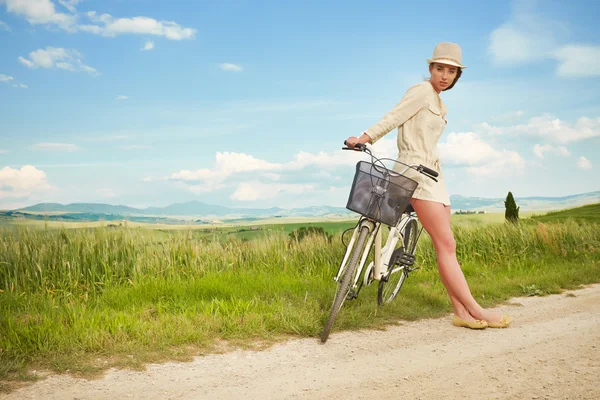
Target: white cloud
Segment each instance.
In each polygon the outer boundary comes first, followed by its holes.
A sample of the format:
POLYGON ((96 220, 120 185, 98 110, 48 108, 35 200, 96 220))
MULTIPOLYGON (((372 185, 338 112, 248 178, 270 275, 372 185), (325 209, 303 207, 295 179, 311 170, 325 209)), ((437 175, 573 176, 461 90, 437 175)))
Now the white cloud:
POLYGON ((9 152, 6 150, 0 149, 0 154, 5 154, 9 152))
POLYGON ((566 157, 571 155, 570 151, 565 147, 563 146, 558 146, 556 149, 559 155, 564 156, 566 157))
POLYGON ((183 170, 177 173, 172 174, 171 178, 174 180, 187 181, 207 180, 216 179, 221 179, 236 173, 265 170, 276 170, 282 168, 281 164, 270 163, 264 160, 257 159, 252 156, 243 153, 227 152, 216 152, 216 164, 214 169, 201 169, 194 171, 183 170))
POLYGON ((12 86, 16 88, 27 89, 28 87, 27 85, 20 83, 22 84, 13 84, 12 86))
POLYGON ((571 154, 567 148, 563 146, 559 146, 555 147, 547 144, 545 145, 535 144, 533 150, 536 155, 541 159, 545 158, 544 157, 544 153, 548 152, 551 153, 556 154, 567 157, 571 154))
POLYGON ((235 64, 227 63, 221 63, 223 64, 219 64, 219 68, 225 71, 241 72, 243 71, 243 67, 235 64))
POLYGON ((555 50, 553 54, 558 59, 559 63, 557 70, 557 75, 565 77, 585 77, 600 76, 600 50, 600 46, 586 45, 566 45, 555 50))
POLYGON ((35 65, 32 61, 30 61, 21 56, 19 56, 18 61, 29 68, 34 68, 34 64, 35 65))
MULTIPOLYGON (((214 192, 218 190, 222 189, 226 186, 220 182, 212 181, 203 182, 200 184, 191 184, 184 182, 178 181, 180 182, 174 182, 175 185, 180 188, 191 192, 195 194, 198 194, 214 192)), ((155 180, 163 180, 161 179, 152 179, 155 180)))
POLYGON ((0 21, 0 30, 11 32, 12 30, 9 25, 2 21, 0 21))
POLYGON ((328 153, 322 152, 316 153, 300 152, 295 155, 292 161, 285 163, 272 163, 265 160, 258 159, 248 154, 231 152, 217 152, 215 166, 212 168, 204 168, 193 171, 187 170, 180 171, 171 175, 171 180, 192 182, 197 181, 223 181, 227 178, 235 174, 256 171, 275 172, 299 170, 309 166, 328 167, 342 165, 352 165, 356 163, 356 158, 350 156, 346 153, 340 151, 335 153, 328 153))
POLYGON ((79 147, 73 144, 61 143, 39 143, 34 145, 30 148, 37 150, 63 151, 75 151, 79 149, 79 147))
POLYGON ((466 167, 467 171, 477 175, 503 174, 508 169, 519 170, 523 168, 525 164, 524 160, 517 152, 506 150, 497 150, 488 143, 484 141, 476 134, 472 132, 464 133, 449 133, 446 143, 440 143, 439 147, 442 159, 444 164, 448 164, 466 167))
POLYGON ((535 9, 536 1, 518 0, 513 3, 513 11, 509 20, 491 32, 489 38, 489 51, 493 62, 499 65, 511 66, 546 60, 554 60, 558 62, 556 74, 561 77, 581 77, 600 76, 600 66, 597 61, 600 57, 600 46, 587 44, 566 43, 569 33, 569 26, 565 23, 541 17, 539 11, 535 9))
POLYGON ((146 41, 144 45, 140 50, 145 51, 151 50, 154 49, 154 42, 152 41, 146 41))
POLYGON ((140 16, 129 18, 115 18, 109 14, 97 14, 94 10, 86 14, 91 21, 101 25, 78 25, 80 30, 108 37, 114 37, 123 34, 141 34, 159 36, 172 40, 195 39, 196 29, 186 28, 172 21, 158 21, 152 18, 140 16))
POLYGON ((547 114, 542 116, 531 118, 528 124, 522 125, 518 125, 512 128, 513 131, 520 134, 527 134, 545 137, 557 143, 568 143, 590 138, 600 136, 600 118, 591 119, 586 117, 581 117, 573 124, 561 120, 550 114, 547 114))
MULTIPOLYGON (((490 117, 489 120, 499 123, 514 123, 520 120, 525 114, 525 112, 521 110, 516 110, 499 115, 490 117)), ((492 127, 486 122, 485 122, 477 126, 490 134, 494 134, 494 132, 489 130, 494 127, 492 127)))
POLYGON ((503 132, 502 128, 490 125, 489 123, 485 122, 484 122, 480 124, 476 127, 478 128, 487 134, 492 135, 499 135, 503 133, 503 132))
POLYGON ((261 199, 266 199, 276 197, 279 195, 288 193, 295 194, 301 194, 314 189, 314 185, 296 184, 270 183, 262 183, 258 181, 252 181, 250 182, 245 182, 240 184, 237 189, 230 197, 232 200, 245 201, 253 201, 261 199))
MULTIPOLYGON (((316 153, 300 152, 295 155, 292 160, 284 163, 275 163, 260 159, 248 154, 231 152, 217 152, 214 166, 210 168, 203 168, 195 170, 183 170, 171 174, 167 179, 179 186, 194 193, 205 193, 223 189, 233 182, 239 181, 241 175, 252 173, 251 178, 255 179, 259 177, 272 181, 281 181, 283 176, 292 177, 298 171, 309 167, 328 168, 339 166, 353 167, 359 159, 365 159, 369 158, 365 153, 338 150, 330 153, 322 152, 316 153)), ((382 139, 370 148, 379 157, 395 157, 397 152, 395 140, 382 139)), ((253 198, 252 191, 248 186, 242 186, 235 194, 236 198, 253 198)), ((271 187, 288 193, 296 187, 292 184, 277 182, 278 186, 271 187)), ((145 177, 144 182, 151 182, 157 180, 163 180, 163 178, 145 177)), ((335 176, 329 175, 329 179, 336 180, 335 176)))
MULTIPOLYGON (((370 157, 364 153, 359 152, 345 151, 324 152, 312 153, 301 151, 294 156, 293 160, 281 166, 283 170, 296 170, 312 166, 323 168, 339 166, 350 166, 355 165, 358 159, 366 159, 370 160, 370 157)), ((398 152, 396 139, 390 139, 382 138, 373 145, 368 145, 375 156, 379 158, 390 158, 395 159, 398 152)), ((340 147, 344 146, 341 143, 340 147)))
POLYGON ((545 58, 552 49, 554 44, 551 39, 541 34, 536 37, 531 37, 525 32, 521 31, 516 27, 511 24, 507 24, 495 29, 490 35, 490 44, 489 51, 494 61, 499 64, 508 65, 525 63, 539 59, 545 58), (542 46, 537 46, 536 39, 542 39, 542 46))
POLYGON ((224 187, 223 182, 232 175, 244 172, 277 170, 281 168, 281 164, 276 164, 265 161, 243 153, 227 152, 216 152, 215 166, 212 169, 204 168, 193 171, 188 170, 184 170, 171 174, 170 180, 179 182, 193 192, 198 193, 213 191, 220 189, 224 187))
POLYGON ((124 95, 120 95, 116 97, 116 100, 127 100, 128 98, 129 97, 124 95))
POLYGON ((45 49, 39 49, 30 53, 29 54, 29 59, 25 59, 24 57, 19 57, 18 60, 23 64, 31 69, 44 68, 55 68, 62 69, 74 72, 83 71, 95 76, 99 75, 99 72, 95 69, 86 65, 81 61, 82 56, 77 50, 69 49, 48 47, 45 49))
POLYGON ((582 156, 578 159, 577 164, 577 166, 582 169, 589 169, 592 167, 591 163, 586 157, 582 156))
POLYGON ((324 167, 328 166, 345 165, 351 164, 354 160, 346 154, 332 154, 324 152, 312 153, 301 151, 295 155, 293 161, 284 166, 285 169, 301 169, 310 165, 314 165, 324 167))
POLYGON ((0 3, 6 3, 7 11, 22 16, 31 24, 53 25, 70 32, 81 31, 109 37, 113 37, 123 34, 140 34, 161 36, 171 40, 195 39, 196 29, 186 28, 172 21, 158 21, 152 18, 141 16, 137 16, 130 18, 115 18, 108 14, 99 14, 94 11, 79 15, 75 7, 81 0, 59 0, 60 4, 64 6, 70 13, 62 13, 57 11, 54 4, 51 0, 0 0, 0 3), (80 15, 86 16, 93 23, 83 24, 78 23, 80 15))
POLYGON ((15 79, 11 76, 9 76, 2 74, 0 74, 0 82, 5 83, 9 83, 15 79))
POLYGON ((543 159, 543 153, 546 152, 550 151, 554 148, 552 146, 548 145, 543 145, 535 144, 534 147, 534 153, 541 159, 543 159))
POLYGON ((509 20, 491 32, 489 38, 490 43, 488 50, 494 62, 500 65, 519 65, 548 58, 556 47, 559 37, 565 34, 567 28, 562 23, 542 18, 534 8, 535 2, 515 1, 513 5, 513 9, 509 20))
POLYGON ((60 4, 66 8, 66 9, 72 13, 76 13, 76 8, 75 6, 79 3, 83 1, 84 0, 58 0, 60 4))
POLYGON ((29 23, 33 25, 40 24, 54 24, 63 29, 71 32, 75 30, 74 26, 78 17, 73 15, 57 12, 53 3, 49 0, 2 0, 6 5, 7 11, 13 13, 24 16, 29 23))
POLYGON ((593 119, 586 117, 581 117, 572 123, 562 120, 551 114, 543 114, 545 115, 531 118, 528 123, 504 127, 492 126, 486 123, 481 124, 482 131, 498 135, 505 134, 539 136, 556 143, 564 144, 578 141, 600 136, 600 117, 593 119))
POLYGON ((34 166, 26 165, 19 169, 13 169, 9 167, 5 167, 0 170, 0 199, 15 198, 21 198, 26 197, 35 192, 48 190, 52 188, 46 180, 46 175, 43 171, 36 169, 34 166))

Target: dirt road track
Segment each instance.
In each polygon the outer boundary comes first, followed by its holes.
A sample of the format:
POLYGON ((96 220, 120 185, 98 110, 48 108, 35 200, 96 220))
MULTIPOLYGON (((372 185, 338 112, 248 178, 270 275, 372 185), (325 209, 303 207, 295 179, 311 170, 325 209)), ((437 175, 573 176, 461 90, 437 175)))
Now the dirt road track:
POLYGON ((501 309, 514 317, 514 324, 508 329, 489 329, 477 331, 453 327, 449 318, 411 322, 382 331, 369 331, 334 333, 324 346, 315 339, 292 340, 262 351, 241 351, 195 358, 193 362, 151 365, 143 372, 109 370, 102 379, 92 380, 77 379, 67 376, 53 376, 7 395, 0 395, 0 399, 80 399, 329 399, 600 399, 600 285, 594 285, 583 289, 546 297, 516 298, 501 309))

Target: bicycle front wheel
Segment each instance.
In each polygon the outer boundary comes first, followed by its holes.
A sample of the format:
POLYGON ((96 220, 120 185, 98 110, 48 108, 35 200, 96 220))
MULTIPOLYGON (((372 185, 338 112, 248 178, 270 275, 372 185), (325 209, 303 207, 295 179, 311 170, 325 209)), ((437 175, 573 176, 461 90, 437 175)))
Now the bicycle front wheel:
MULTIPOLYGON (((403 265, 401 261, 390 260, 390 263, 394 261, 394 265, 390 265, 388 273, 384 276, 381 279, 378 286, 378 304, 381 305, 393 301, 396 297, 402 287, 404 282, 408 275, 408 266, 403 265)), ((404 228, 403 237, 403 242, 399 242, 403 246, 399 249, 406 255, 412 256, 414 255, 418 238, 418 227, 416 219, 411 219, 404 228)))
POLYGON ((327 323, 325 325, 321 337, 321 342, 325 343, 327 340, 336 317, 348 295, 353 284, 353 278, 355 275, 359 261, 364 250, 366 239, 369 233, 369 228, 366 226, 362 226, 359 237, 355 245, 350 258, 346 267, 339 279, 337 289, 327 323))

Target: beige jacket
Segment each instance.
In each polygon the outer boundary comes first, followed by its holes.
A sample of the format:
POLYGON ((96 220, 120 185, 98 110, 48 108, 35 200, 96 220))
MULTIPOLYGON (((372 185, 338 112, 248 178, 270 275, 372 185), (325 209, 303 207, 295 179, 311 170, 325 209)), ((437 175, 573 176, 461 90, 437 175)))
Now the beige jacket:
MULTIPOLYGON (((420 184, 412 197, 416 198, 439 202, 450 206, 450 201, 441 168, 437 143, 446 125, 446 117, 447 110, 440 97, 429 81, 424 81, 409 88, 398 104, 377 123, 365 131, 374 143, 394 129, 398 129, 397 143, 398 149, 398 160, 407 164, 421 164, 439 172, 438 183, 413 170, 407 171, 406 175, 420 184)), ((394 170, 404 169, 402 165, 396 164, 394 170)))

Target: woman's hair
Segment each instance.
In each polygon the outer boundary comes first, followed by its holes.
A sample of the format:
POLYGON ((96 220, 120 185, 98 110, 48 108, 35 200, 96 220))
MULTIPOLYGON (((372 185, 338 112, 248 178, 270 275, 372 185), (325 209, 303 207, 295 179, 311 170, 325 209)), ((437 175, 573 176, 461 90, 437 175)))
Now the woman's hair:
MULTIPOLYGON (((456 77, 451 85, 441 91, 446 91, 454 87, 454 86, 461 76, 462 74, 462 69, 458 67, 457 68, 457 72, 456 77)), ((430 66, 434 66, 435 63, 431 63, 430 66)), ((425 80, 429 80, 429 78, 425 78, 425 80)))

